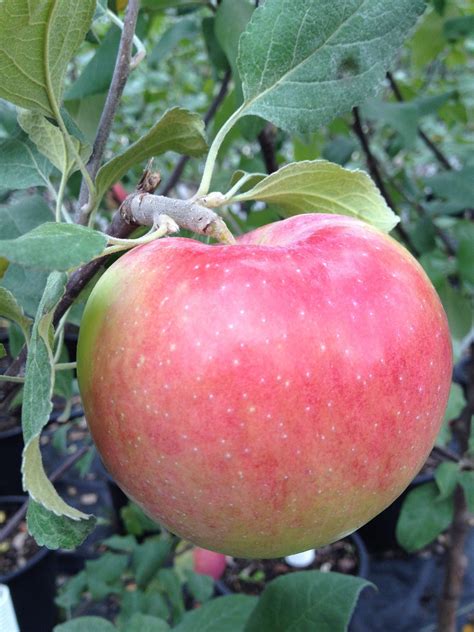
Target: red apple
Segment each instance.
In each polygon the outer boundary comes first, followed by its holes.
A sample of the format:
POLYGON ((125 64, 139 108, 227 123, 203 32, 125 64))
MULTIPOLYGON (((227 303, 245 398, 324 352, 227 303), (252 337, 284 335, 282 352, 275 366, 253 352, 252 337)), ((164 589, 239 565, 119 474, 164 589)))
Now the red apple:
POLYGON ((361 221, 342 216, 306 214, 266 226, 240 238, 236 245, 208 245, 189 239, 167 238, 134 249, 114 263, 94 288, 85 311, 79 339, 78 376, 88 422, 101 457, 121 488, 152 517, 173 532, 205 548, 241 557, 277 557, 322 546, 355 530, 389 505, 405 488, 424 463, 438 433, 448 397, 452 366, 450 338, 445 313, 431 284, 416 260, 394 240, 361 221))
POLYGON ((194 547, 193 552, 193 560, 194 570, 196 573, 209 576, 216 580, 220 579, 224 573, 226 566, 226 558, 223 554, 198 547, 194 547))

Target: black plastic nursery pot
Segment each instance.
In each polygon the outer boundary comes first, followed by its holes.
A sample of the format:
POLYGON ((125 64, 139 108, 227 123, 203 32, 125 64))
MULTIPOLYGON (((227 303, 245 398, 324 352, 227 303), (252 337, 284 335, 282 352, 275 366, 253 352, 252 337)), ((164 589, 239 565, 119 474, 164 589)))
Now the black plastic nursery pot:
POLYGON ((396 527, 404 500, 411 491, 420 485, 434 480, 433 474, 428 473, 419 475, 412 481, 408 487, 393 503, 369 522, 358 530, 358 533, 362 538, 369 553, 374 554, 381 554, 388 551, 400 551, 401 549, 396 537, 396 527))
MULTIPOLYGON (((342 542, 349 542, 353 547, 357 561, 357 565, 353 572, 347 573, 362 578, 367 579, 369 574, 369 555, 362 539, 356 532, 342 539, 342 542)), ((215 582, 216 590, 216 594, 223 595, 232 594, 236 592, 246 592, 244 591, 237 591, 232 588, 226 580, 226 572, 223 577, 215 582)), ((314 570, 318 568, 314 565, 310 565, 302 568, 294 568, 293 571, 297 571, 314 570)), ((274 562, 277 564, 283 560, 264 560, 264 562, 274 562)), ((330 570, 338 570, 336 569, 327 569, 330 570)))
MULTIPOLYGON (((0 575, 0 583, 6 584, 9 588, 21 632, 51 632, 56 622, 56 609, 54 601, 56 590, 56 553, 41 546, 28 560, 25 565, 4 575, 0 575)), ((22 505, 26 498, 21 496, 2 496, 0 500, 0 510, 7 508, 14 511, 22 505)))
MULTIPOLYGON (((19 495, 23 493, 22 482, 21 467, 23 444, 24 446, 21 426, 18 422, 7 429, 0 431, 0 496, 13 495, 19 495)), ((8 418, 0 414, 0 428, 4 427, 2 423, 8 421, 8 418)))

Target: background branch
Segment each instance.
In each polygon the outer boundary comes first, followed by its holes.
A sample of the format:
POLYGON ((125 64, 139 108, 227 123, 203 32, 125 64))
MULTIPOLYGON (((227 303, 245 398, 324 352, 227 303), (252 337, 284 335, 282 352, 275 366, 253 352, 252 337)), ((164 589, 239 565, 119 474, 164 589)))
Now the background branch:
MULTIPOLYGON (((86 167, 92 179, 96 176, 102 160, 108 138, 110 134, 114 118, 130 71, 131 55, 139 9, 139 0, 129 0, 124 20, 124 27, 122 32, 115 66, 112 79, 100 120, 91 156, 86 167)), ((82 224, 87 224, 90 213, 92 209, 88 208, 88 189, 84 180, 81 185, 77 223, 82 224)))
POLYGON ((276 158, 275 145, 274 147, 275 127, 271 124, 267 124, 259 134, 258 137, 258 141, 260 145, 262 155, 268 175, 280 169, 276 158))
MULTIPOLYGON (((380 170, 378 162, 370 147, 368 136, 364 130, 359 110, 356 106, 353 110, 353 121, 352 128, 359 140, 363 151, 365 155, 367 164, 372 177, 389 207, 396 212, 396 206, 386 186, 380 170)), ((416 256, 421 255, 411 241, 408 234, 400 223, 394 229, 398 234, 410 247, 412 251, 416 256)))

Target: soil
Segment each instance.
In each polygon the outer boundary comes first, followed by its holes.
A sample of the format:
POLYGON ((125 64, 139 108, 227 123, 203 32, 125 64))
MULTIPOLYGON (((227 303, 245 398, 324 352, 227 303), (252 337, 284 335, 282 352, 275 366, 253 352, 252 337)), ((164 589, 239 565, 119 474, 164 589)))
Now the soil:
POLYGON ((356 575, 359 567, 359 563, 357 550, 353 542, 346 539, 321 548, 316 551, 316 557, 313 563, 303 569, 289 566, 283 558, 259 560, 252 560, 236 558, 232 558, 226 569, 222 580, 233 592, 254 595, 260 595, 268 582, 282 575, 303 570, 319 570, 327 572, 332 571, 345 574, 356 575))
MULTIPOLYGON (((27 531, 26 521, 22 521, 14 532, 5 540, 0 543, 0 576, 6 575, 25 566, 28 561, 39 551, 39 547, 27 531)), ((0 529, 4 526, 12 515, 18 510, 19 505, 9 505, 5 507, 0 507, 0 529)))

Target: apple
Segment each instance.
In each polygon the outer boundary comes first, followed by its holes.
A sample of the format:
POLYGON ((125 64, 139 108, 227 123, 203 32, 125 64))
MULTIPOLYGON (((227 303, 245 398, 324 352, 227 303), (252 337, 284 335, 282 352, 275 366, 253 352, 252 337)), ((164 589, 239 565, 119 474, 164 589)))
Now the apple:
POLYGON ((97 283, 86 306, 79 338, 78 377, 90 431, 106 466, 124 492, 148 514, 171 531, 201 547, 240 557, 272 558, 316 548, 347 535, 379 513, 404 490, 423 465, 439 431, 448 397, 452 367, 452 352, 446 316, 434 289, 417 261, 393 239, 359 220, 336 215, 305 214, 265 226, 239 238, 236 245, 207 245, 191 239, 166 238, 133 249, 113 264, 97 283))
POLYGON ((193 547, 193 566, 196 573, 209 576, 216 580, 220 579, 224 573, 226 568, 226 558, 223 554, 198 547, 193 547))

